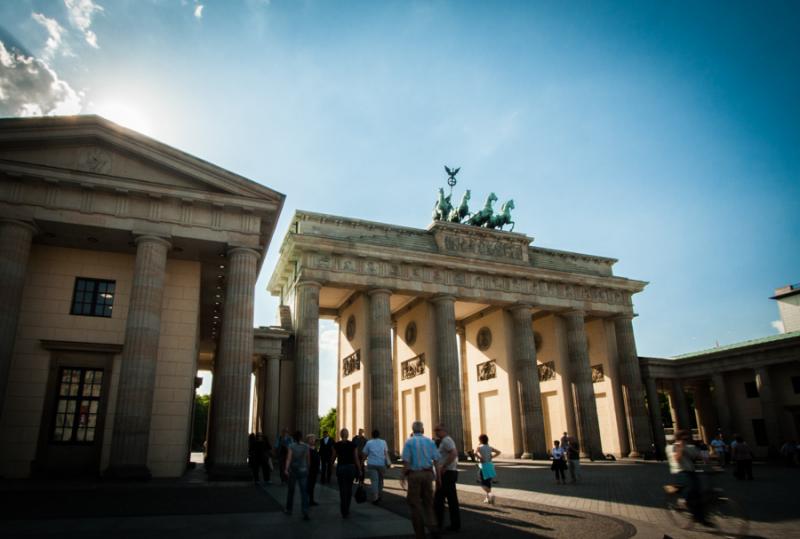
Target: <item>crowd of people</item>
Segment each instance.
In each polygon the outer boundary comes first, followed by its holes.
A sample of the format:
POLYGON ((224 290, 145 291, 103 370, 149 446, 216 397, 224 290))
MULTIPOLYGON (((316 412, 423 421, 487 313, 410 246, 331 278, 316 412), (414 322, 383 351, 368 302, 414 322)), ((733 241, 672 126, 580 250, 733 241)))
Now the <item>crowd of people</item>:
MULTIPOLYGON (((341 429, 338 442, 325 431, 319 441, 314 433, 303 437, 299 431, 290 436, 288 429, 283 429, 274 448, 263 435, 250 434, 249 462, 256 482, 262 477, 268 483, 277 465, 281 482, 287 486, 285 513, 293 513, 295 492, 299 490, 301 511, 304 519, 309 519, 310 507, 316 505, 314 494, 317 483, 328 484, 334 471, 339 490, 341 516, 348 519, 355 486, 356 500, 381 504, 385 473, 392 464, 389 448, 376 429, 368 440, 362 428, 351 440, 348 429, 341 429), (365 484, 365 479, 369 479, 369 490, 365 484)), ((426 529, 435 536, 444 531, 458 531, 462 525, 457 491, 459 454, 456 444, 443 423, 435 426, 432 438, 425 436, 423 422, 415 421, 412 426, 412 432, 401 448, 402 469, 401 485, 405 490, 416 537, 425 537, 426 529)), ((714 461, 721 468, 734 464, 734 476, 741 480, 753 480, 753 451, 741 436, 735 434, 730 444, 721 433, 709 443, 693 440, 689 431, 681 430, 675 433, 675 441, 666 451, 670 468, 695 521, 706 524, 703 503, 703 487, 696 472, 698 462, 709 464, 714 461)), ((560 440, 554 440, 550 453, 551 465, 557 484, 567 484, 566 471, 573 484, 581 479, 579 441, 565 432, 560 440)), ((492 447, 486 434, 480 434, 475 452, 469 454, 477 464, 477 479, 485 493, 484 503, 495 504, 492 486, 497 476, 493 461, 501 452, 492 447)), ((779 451, 787 466, 797 466, 800 453, 796 442, 787 441, 779 451)))

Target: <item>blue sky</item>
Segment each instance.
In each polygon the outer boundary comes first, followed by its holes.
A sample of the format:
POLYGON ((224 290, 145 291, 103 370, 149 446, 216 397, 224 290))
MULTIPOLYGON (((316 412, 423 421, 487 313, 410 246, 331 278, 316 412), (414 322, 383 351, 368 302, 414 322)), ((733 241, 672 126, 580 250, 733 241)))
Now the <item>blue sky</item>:
MULTIPOLYGON (((264 291, 291 214, 299 208, 423 228, 428 225, 437 187, 444 185, 443 165, 462 166, 455 197, 469 187, 476 202, 494 190, 501 200, 515 199, 515 230, 535 237, 534 245, 617 257, 616 274, 651 282, 636 298, 636 335, 640 355, 669 356, 775 333, 776 305, 768 298, 776 287, 800 280, 800 10, 796 3, 563 2, 365 2, 101 0, 0 2, 0 115, 95 112, 287 194, 286 207, 258 284, 256 322, 274 324, 276 301, 264 291), (35 64, 36 74, 21 68, 35 64)), ((323 359, 322 384, 327 404, 334 400, 331 359, 323 359)), ((325 324, 323 358, 331 358, 332 328, 325 324)))

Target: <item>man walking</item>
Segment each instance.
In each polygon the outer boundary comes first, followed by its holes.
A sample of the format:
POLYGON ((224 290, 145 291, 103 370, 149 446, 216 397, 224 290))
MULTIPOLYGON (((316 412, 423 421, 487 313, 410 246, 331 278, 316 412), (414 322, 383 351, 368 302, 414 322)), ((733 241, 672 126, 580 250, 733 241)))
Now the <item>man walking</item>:
POLYGON ((320 483, 326 484, 329 483, 332 471, 332 453, 334 445, 334 440, 329 435, 328 431, 323 431, 321 440, 320 441, 319 455, 321 466, 320 479, 320 483))
POLYGON ((366 476, 370 479, 372 499, 373 504, 380 503, 383 489, 384 477, 386 468, 390 461, 387 444, 384 440, 380 438, 380 433, 377 429, 372 431, 372 438, 364 444, 362 456, 366 458, 367 463, 366 476))
POLYGON ((460 531, 460 514, 456 486, 458 475, 458 452, 454 441, 448 434, 444 424, 439 424, 435 429, 435 435, 440 440, 439 447, 439 458, 437 469, 439 479, 434 498, 434 509, 440 530, 444 522, 444 503, 446 498, 449 510, 450 524, 447 531, 460 531))
POLYGON ((580 478, 580 448, 577 440, 573 437, 568 437, 566 448, 566 452, 570 476, 571 482, 574 483, 580 478))
POLYGON ((439 453, 434 442, 430 438, 424 437, 424 427, 422 421, 415 421, 412 425, 413 435, 405 442, 402 452, 404 467, 401 485, 407 488, 407 501, 411 511, 411 517, 416 539, 425 539, 425 526, 431 530, 431 534, 435 537, 439 535, 433 511, 433 495, 431 483, 436 475, 435 464, 439 457, 439 453))

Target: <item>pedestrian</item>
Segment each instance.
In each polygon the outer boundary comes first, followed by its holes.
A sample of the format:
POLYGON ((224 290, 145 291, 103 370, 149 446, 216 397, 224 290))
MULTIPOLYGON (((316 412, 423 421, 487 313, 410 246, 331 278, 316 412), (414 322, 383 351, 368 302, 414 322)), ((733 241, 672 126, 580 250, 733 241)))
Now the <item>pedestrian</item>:
POLYGON ((740 480, 752 480, 753 476, 752 467, 753 453, 749 446, 740 435, 736 439, 736 444, 732 446, 732 458, 735 464, 735 477, 740 480))
POLYGON ((560 440, 560 444, 562 448, 566 448, 569 438, 568 432, 564 431, 562 436, 560 440))
POLYGON ((271 477, 272 462, 271 461, 272 447, 267 437, 262 434, 257 434, 256 437, 259 452, 258 456, 263 477, 264 483, 270 483, 271 477))
POLYGON ((366 474, 370 481, 372 503, 376 504, 381 502, 383 488, 385 471, 390 462, 388 447, 385 441, 380 438, 380 432, 377 430, 372 430, 372 437, 364 446, 362 455, 366 460, 366 474))
POLYGON ((461 526, 459 504, 456 486, 458 478, 458 452, 455 441, 448 435, 445 424, 438 424, 435 429, 436 437, 440 440, 439 447, 439 459, 437 463, 438 480, 434 498, 434 509, 439 529, 443 528, 444 518, 444 505, 446 498, 449 511, 450 524, 447 531, 459 531, 461 526))
POLYGON ((321 468, 320 477, 320 482, 326 484, 330 482, 332 467, 332 454, 334 442, 333 438, 330 437, 328 432, 326 429, 322 434, 322 438, 320 441, 320 445, 319 452, 321 468))
POLYGON ((344 427, 340 432, 340 441, 335 443, 333 448, 332 457, 337 463, 336 472, 339 489, 340 501, 340 511, 343 518, 348 518, 352 496, 352 488, 354 479, 361 475, 359 457, 357 454, 357 445, 349 440, 349 431, 344 427))
POLYGON ((261 453, 255 433, 250 433, 248 437, 248 466, 250 467, 252 474, 254 483, 259 483, 259 473, 261 466, 261 453))
POLYGON ((724 467, 730 460, 727 454, 729 450, 727 444, 725 443, 723 434, 720 431, 715 439, 711 441, 711 446, 716 457, 720 467, 724 467))
POLYGON ((320 455, 316 448, 316 436, 313 434, 309 434, 306 438, 306 442, 309 447, 309 468, 307 489, 309 497, 309 506, 317 506, 318 504, 314 499, 314 493, 320 468, 320 455))
POLYGON ((479 444, 476 450, 476 454, 479 461, 479 472, 480 480, 483 490, 487 493, 483 503, 495 504, 495 496, 491 491, 493 478, 496 477, 496 473, 493 462, 493 458, 501 454, 499 450, 489 446, 489 440, 486 434, 479 435, 479 444))
POLYGON ((566 453, 571 482, 574 483, 580 479, 580 445, 574 437, 569 437, 567 444, 566 453))
POLYGON ((361 465, 360 469, 361 471, 358 477, 359 482, 364 482, 364 461, 361 457, 366 440, 365 431, 363 428, 359 428, 357 434, 357 435, 353 437, 352 442, 356 444, 357 452, 359 460, 360 465, 361 465))
POLYGON ((284 465, 287 455, 289 446, 293 443, 288 428, 284 428, 278 440, 278 458, 281 484, 286 484, 288 480, 288 477, 284 470, 284 465))
POLYGON ((554 440, 554 446, 551 451, 552 459, 551 470, 555 471, 556 481, 557 484, 566 484, 565 474, 564 471, 566 467, 566 458, 565 449, 561 445, 559 440, 554 440))
POLYGON ((440 456, 434 441, 424 435, 424 427, 422 421, 414 421, 412 425, 413 435, 405 443, 402 452, 404 468, 400 486, 407 489, 407 502, 411 511, 411 517, 416 539, 425 539, 425 526, 429 529, 435 538, 439 535, 433 510, 433 497, 432 482, 436 478, 435 465, 440 456))
POLYGON ((302 442, 302 432, 296 431, 293 437, 293 442, 287 449, 287 456, 283 467, 284 472, 288 479, 288 486, 285 513, 288 515, 292 515, 295 486, 298 486, 301 494, 301 509, 304 520, 309 520, 309 501, 307 485, 308 485, 308 474, 310 462, 310 455, 309 446, 302 442))
POLYGON ((797 444, 794 440, 788 441, 785 441, 780 450, 780 454, 783 459, 786 466, 789 467, 793 467, 795 464, 795 459, 797 448, 797 444))
POLYGON ((691 431, 681 429, 675 433, 675 441, 668 450, 667 455, 671 472, 675 477, 681 488, 681 496, 686 502, 687 507, 691 513, 694 521, 705 526, 710 526, 705 514, 705 507, 700 480, 696 471, 695 461, 700 457, 699 451, 692 443, 691 431))

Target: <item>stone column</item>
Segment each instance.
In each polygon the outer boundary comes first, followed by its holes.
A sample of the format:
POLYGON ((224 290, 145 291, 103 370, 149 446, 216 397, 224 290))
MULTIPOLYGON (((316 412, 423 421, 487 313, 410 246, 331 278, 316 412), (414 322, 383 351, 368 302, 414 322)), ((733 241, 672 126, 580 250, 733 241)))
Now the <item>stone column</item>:
POLYGON ((216 364, 214 388, 215 423, 211 434, 213 438, 213 464, 210 477, 214 479, 235 479, 247 477, 249 403, 254 339, 254 299, 259 253, 250 248, 234 247, 227 252, 228 271, 221 331, 216 364))
POLYGON ((571 311, 562 315, 566 323, 569 363, 573 388, 576 415, 582 456, 587 456, 591 458, 604 458, 602 447, 589 358, 586 343, 584 316, 583 311, 571 311))
POLYGON ((33 224, 21 221, 2 219, 0 223, 0 418, 2 416, 17 328, 27 267, 33 236, 37 230, 33 224))
POLYGON ((436 356, 439 414, 440 422, 445 424, 450 435, 453 439, 460 454, 464 454, 462 407, 462 400, 458 360, 454 303, 454 297, 445 295, 435 297, 431 300, 434 307, 435 316, 435 346, 436 356))
POLYGON ((768 448, 770 456, 776 456, 783 442, 780 421, 779 409, 775 400, 768 368, 766 365, 755 369, 755 374, 756 382, 762 407, 762 412, 769 444, 768 448))
POLYGON ((721 431, 727 440, 733 433, 729 402, 727 396, 727 392, 724 379, 724 373, 719 372, 712 374, 711 380, 713 387, 713 401, 719 424, 721 431))
POLYGON ((532 326, 532 313, 530 305, 518 305, 509 309, 512 317, 513 364, 520 418, 520 432, 523 450, 522 458, 546 458, 548 445, 546 440, 537 365, 535 344, 532 326))
POLYGON ((295 352, 295 406, 296 428, 304 433, 318 433, 319 351, 319 301, 320 283, 309 281, 302 281, 296 284, 296 304, 295 311, 296 315, 295 352))
POLYGON ((685 396, 683 385, 681 379, 672 379, 671 402, 675 411, 675 415, 678 423, 677 428, 689 430, 691 427, 688 405, 685 396))
POLYGON ((150 478, 150 472, 147 466, 150 427, 161 324, 161 314, 167 255, 172 244, 163 238, 144 234, 136 239, 137 248, 120 371, 108 473, 111 476, 123 478, 150 478))
POLYGON ((472 436, 469 385, 469 379, 467 369, 467 349, 466 328, 462 324, 456 327, 459 343, 460 368, 461 374, 462 398, 462 415, 464 426, 464 446, 465 450, 472 450, 475 445, 475 441, 472 436))
POLYGON ((659 458, 664 458, 666 454, 666 440, 661 413, 660 401, 655 379, 649 376, 645 380, 650 418, 651 425, 653 434, 654 442, 659 458))
POLYGON ((628 432, 631 451, 628 457, 641 457, 649 450, 652 443, 644 399, 644 390, 642 386, 638 356, 635 343, 631 316, 614 318, 614 326, 619 360, 618 369, 622 389, 624 406, 628 427, 628 432))
POLYGON ((387 289, 376 289, 368 291, 369 301, 369 319, 368 361, 370 365, 371 397, 371 429, 379 430, 387 445, 393 452, 395 445, 395 436, 393 388, 392 353, 392 344, 391 331, 392 325, 390 303, 391 291, 387 289))
POLYGON ((280 356, 267 356, 265 362, 265 372, 266 376, 265 387, 265 405, 264 422, 262 426, 262 431, 268 436, 271 443, 275 445, 279 429, 280 377, 280 356))

